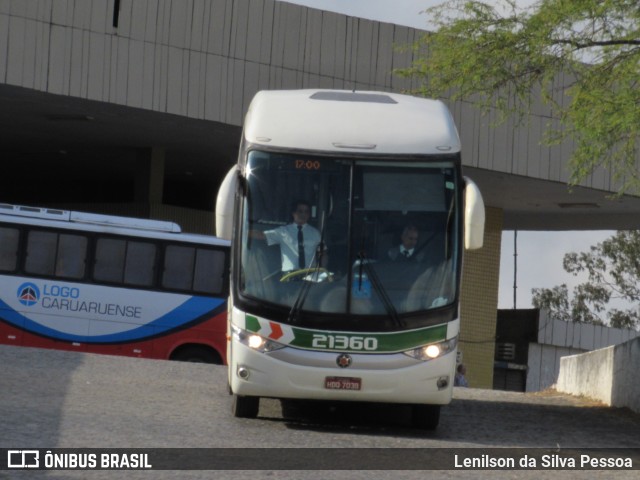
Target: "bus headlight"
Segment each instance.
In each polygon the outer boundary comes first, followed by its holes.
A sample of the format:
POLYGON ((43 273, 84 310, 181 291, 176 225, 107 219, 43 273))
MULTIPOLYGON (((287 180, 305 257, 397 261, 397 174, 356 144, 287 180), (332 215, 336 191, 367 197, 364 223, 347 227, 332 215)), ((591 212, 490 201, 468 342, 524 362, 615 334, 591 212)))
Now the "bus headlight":
POLYGON ((280 349, 285 347, 285 345, 279 343, 265 338, 257 334, 244 330, 232 325, 232 332, 234 339, 256 351, 262 353, 266 353, 280 349))
POLYGON ((426 345, 404 352, 404 354, 419 360, 428 361, 442 356, 450 352, 454 351, 457 345, 457 337, 440 342, 426 345))

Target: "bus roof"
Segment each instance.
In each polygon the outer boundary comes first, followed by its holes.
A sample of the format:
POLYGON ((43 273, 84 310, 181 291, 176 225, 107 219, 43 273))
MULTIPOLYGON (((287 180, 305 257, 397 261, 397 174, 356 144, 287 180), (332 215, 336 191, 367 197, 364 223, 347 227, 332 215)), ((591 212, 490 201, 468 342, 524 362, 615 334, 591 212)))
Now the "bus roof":
POLYGON ((245 120, 244 133, 246 140, 253 144, 285 148, 312 150, 327 152, 355 152, 377 154, 440 154, 460 152, 460 141, 451 115, 443 102, 406 95, 382 92, 329 90, 258 91, 251 103, 245 120))
POLYGON ((213 236, 183 233, 180 226, 173 222, 167 221, 90 213, 48 208, 6 204, 0 203, 0 222, 35 225, 91 232, 98 232, 159 239, 166 239, 213 245, 228 246, 229 242, 213 236))

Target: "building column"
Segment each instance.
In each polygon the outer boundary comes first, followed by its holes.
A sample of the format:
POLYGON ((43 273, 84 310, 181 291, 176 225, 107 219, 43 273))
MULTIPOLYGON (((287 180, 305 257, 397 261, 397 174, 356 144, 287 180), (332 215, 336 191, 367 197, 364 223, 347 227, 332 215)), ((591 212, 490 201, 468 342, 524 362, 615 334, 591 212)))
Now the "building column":
POLYGON ((493 371, 498 300, 501 243, 503 219, 503 210, 495 208, 487 207, 483 249, 465 252, 461 289, 461 328, 458 348, 462 355, 462 361, 467 369, 467 378, 471 387, 493 389, 493 371))
POLYGON ((134 197, 136 202, 150 205, 162 203, 164 183, 165 149, 158 147, 154 147, 139 151, 135 179, 135 192, 134 197))

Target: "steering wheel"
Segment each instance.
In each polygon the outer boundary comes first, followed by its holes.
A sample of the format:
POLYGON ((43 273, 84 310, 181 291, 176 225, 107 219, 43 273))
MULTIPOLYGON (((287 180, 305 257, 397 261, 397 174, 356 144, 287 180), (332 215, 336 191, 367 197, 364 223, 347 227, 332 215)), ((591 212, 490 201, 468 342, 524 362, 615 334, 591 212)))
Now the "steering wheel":
POLYGON ((282 282, 289 282, 302 276, 312 275, 318 278, 321 274, 325 274, 327 276, 321 280, 310 280, 319 283, 325 281, 329 281, 329 282, 333 280, 333 274, 324 268, 307 268, 303 269, 299 269, 291 271, 284 275, 280 280, 282 282))

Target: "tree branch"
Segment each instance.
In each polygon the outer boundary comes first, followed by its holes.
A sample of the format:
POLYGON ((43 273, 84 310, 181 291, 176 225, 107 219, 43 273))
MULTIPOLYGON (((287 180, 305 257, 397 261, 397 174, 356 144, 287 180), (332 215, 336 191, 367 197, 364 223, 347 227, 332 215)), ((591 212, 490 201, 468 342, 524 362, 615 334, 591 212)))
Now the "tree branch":
POLYGON ((640 39, 622 40, 591 41, 587 42, 580 42, 575 40, 567 39, 550 39, 550 43, 557 44, 561 44, 573 46, 577 49, 581 49, 593 47, 616 46, 640 46, 640 39))

